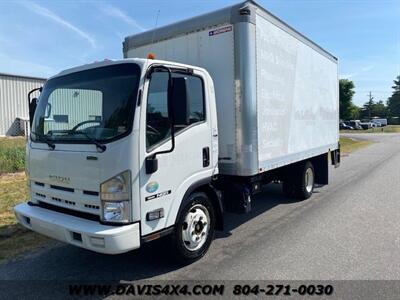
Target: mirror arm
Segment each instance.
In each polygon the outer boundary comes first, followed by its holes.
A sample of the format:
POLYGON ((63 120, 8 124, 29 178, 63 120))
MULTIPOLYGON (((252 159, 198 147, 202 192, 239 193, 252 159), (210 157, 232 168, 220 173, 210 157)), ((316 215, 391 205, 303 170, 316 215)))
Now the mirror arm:
POLYGON ((31 102, 31 94, 34 92, 40 90, 38 91, 42 92, 42 87, 38 87, 40 88, 36 88, 32 90, 28 93, 28 106, 31 102))

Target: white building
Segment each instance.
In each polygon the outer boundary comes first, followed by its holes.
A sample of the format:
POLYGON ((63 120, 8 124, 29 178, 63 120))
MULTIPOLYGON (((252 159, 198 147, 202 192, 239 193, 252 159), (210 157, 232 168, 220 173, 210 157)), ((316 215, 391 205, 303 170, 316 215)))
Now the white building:
MULTIPOLYGON (((41 78, 29 76, 25 76, 10 74, 0 73, 0 136, 11 136, 24 134, 24 128, 20 123, 20 119, 28 120, 29 116, 28 109, 28 97, 27 99, 28 92, 43 85, 46 80, 45 78, 41 78)), ((38 97, 38 94, 34 95, 38 97)))

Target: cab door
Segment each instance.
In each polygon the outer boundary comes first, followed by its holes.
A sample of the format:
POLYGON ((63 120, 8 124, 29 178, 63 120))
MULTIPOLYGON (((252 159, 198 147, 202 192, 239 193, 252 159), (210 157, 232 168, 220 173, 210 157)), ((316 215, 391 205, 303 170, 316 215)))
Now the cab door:
MULTIPOLYGON (((189 112, 186 124, 179 123, 174 126, 175 132, 175 147, 171 152, 156 155, 158 166, 157 171, 152 174, 146 174, 146 158, 152 156, 157 152, 171 150, 172 144, 171 137, 170 116, 168 112, 168 72, 163 69, 154 69, 146 79, 142 103, 140 155, 141 165, 140 176, 141 222, 142 235, 146 235, 173 225, 182 199, 184 194, 191 185, 207 178, 211 178, 213 170, 212 163, 212 134, 210 118, 210 109, 207 99, 205 86, 206 78, 200 71, 193 71, 189 73, 182 70, 172 71, 172 78, 181 78, 186 82, 188 102, 189 106, 183 108, 189 112), (156 215, 156 219, 150 220, 156 215)), ((173 102, 176 110, 182 109, 183 104, 178 93, 173 93, 175 98, 173 102)))

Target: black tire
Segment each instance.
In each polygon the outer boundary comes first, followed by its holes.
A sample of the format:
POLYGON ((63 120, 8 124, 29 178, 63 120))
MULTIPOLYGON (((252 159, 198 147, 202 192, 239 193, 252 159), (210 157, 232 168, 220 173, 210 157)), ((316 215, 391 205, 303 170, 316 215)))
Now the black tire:
MULTIPOLYGON (((171 238, 174 255, 178 262, 184 264, 189 264, 199 259, 205 255, 208 250, 211 243, 214 238, 215 232, 215 213, 214 208, 208 196, 202 192, 197 192, 190 195, 184 207, 180 212, 173 232, 171 238), (205 223, 209 224, 208 233, 204 235, 203 244, 197 249, 189 249, 188 241, 184 241, 184 228, 201 222, 194 222, 189 225, 185 220, 189 214, 193 217, 199 208, 201 210, 200 214, 204 213, 202 209, 206 209, 208 213, 209 221, 205 223)), ((196 228, 197 224, 194 228, 196 228)))
POLYGON ((314 189, 315 183, 315 174, 313 166, 311 162, 309 161, 308 161, 298 166, 298 172, 296 172, 298 177, 296 178, 294 186, 294 197, 299 200, 305 200, 311 197, 312 194, 314 189), (311 172, 312 176, 312 182, 311 189, 307 184, 307 172, 311 172))

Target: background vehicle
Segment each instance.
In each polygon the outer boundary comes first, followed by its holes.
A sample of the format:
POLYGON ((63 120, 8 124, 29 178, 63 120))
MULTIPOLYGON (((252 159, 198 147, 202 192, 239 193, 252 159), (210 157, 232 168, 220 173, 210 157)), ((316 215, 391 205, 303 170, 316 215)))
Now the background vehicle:
POLYGON ((340 122, 339 125, 339 129, 342 130, 354 130, 354 129, 353 127, 348 125, 344 122, 340 122))
POLYGON ((182 261, 189 262, 204 256, 217 230, 223 229, 223 211, 242 213, 251 211, 253 195, 261 191, 261 185, 277 180, 282 181, 284 193, 295 199, 307 199, 313 194, 314 184, 328 184, 329 152, 334 166, 340 164, 338 114, 338 71, 336 58, 253 2, 247 1, 218 11, 126 38, 124 44, 124 60, 99 62, 67 70, 50 79, 43 88, 32 125, 32 134, 27 149, 29 182, 31 189, 31 200, 14 208, 18 219, 27 228, 60 240, 98 252, 113 254, 139 248, 141 244, 170 234, 176 253, 182 261), (164 60, 144 59, 151 51, 164 60))
POLYGON ((382 127, 382 124, 378 122, 376 122, 373 120, 371 120, 371 123, 372 127, 376 127, 374 128, 378 127, 382 127))
POLYGON ((360 126, 360 121, 358 120, 352 120, 348 121, 343 122, 347 125, 352 127, 356 130, 361 130, 363 129, 361 125, 360 126))
POLYGON ((387 126, 388 122, 386 118, 374 118, 370 121, 378 124, 380 124, 380 126, 387 126))
POLYGON ((375 127, 373 123, 368 121, 363 121, 358 124, 362 127, 363 130, 367 130, 373 127, 375 127))

